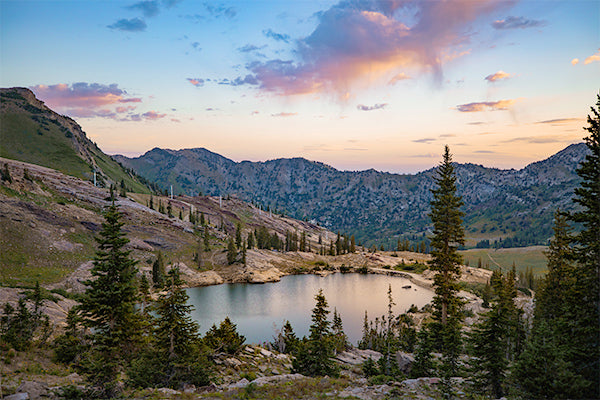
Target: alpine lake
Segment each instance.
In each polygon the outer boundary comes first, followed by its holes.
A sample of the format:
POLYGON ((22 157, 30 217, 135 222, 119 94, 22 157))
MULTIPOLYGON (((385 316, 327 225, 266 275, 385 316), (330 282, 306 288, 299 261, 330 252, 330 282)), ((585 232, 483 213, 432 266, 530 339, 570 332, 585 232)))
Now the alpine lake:
POLYGON ((384 275, 349 273, 336 273, 323 277, 316 275, 294 275, 282 277, 280 282, 260 284, 226 284, 186 289, 189 296, 188 304, 194 307, 190 317, 200 324, 200 331, 203 335, 213 324, 217 325, 228 316, 237 326, 238 332, 246 337, 246 343, 260 344, 272 341, 282 327, 285 321, 289 320, 297 336, 301 337, 308 334, 312 311, 316 302, 314 297, 321 288, 328 303, 331 321, 334 307, 342 318, 344 330, 350 342, 355 345, 362 336, 364 318, 366 310, 370 321, 387 313, 388 299, 388 285, 392 286, 393 310, 395 316, 407 311, 413 304, 420 308, 431 301, 434 294, 432 290, 420 287, 404 278, 384 275))

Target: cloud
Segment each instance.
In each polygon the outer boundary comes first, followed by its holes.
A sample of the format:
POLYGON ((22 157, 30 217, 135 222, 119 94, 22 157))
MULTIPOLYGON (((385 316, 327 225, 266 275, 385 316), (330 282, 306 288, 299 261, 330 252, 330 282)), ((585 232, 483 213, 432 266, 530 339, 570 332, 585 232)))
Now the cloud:
POLYGON ((478 121, 476 122, 470 122, 467 124, 472 125, 483 125, 487 123, 485 122, 478 121))
POLYGON ((499 71, 493 74, 486 76, 487 77, 483 78, 489 82, 495 82, 501 80, 509 79, 512 75, 503 71, 499 71))
POLYGON ((281 41, 286 43, 290 43, 289 42, 291 38, 289 35, 274 32, 272 29, 267 29, 269 30, 264 30, 262 31, 263 35, 276 41, 281 41))
POLYGON ((282 112, 275 114, 271 114, 272 117, 290 117, 298 115, 298 113, 296 112, 282 112))
POLYGON ((595 61, 600 61, 600 50, 596 53, 586 58, 584 62, 584 65, 587 65, 595 61))
POLYGON ((456 137, 456 134, 442 134, 441 133, 440 138, 455 137, 456 137))
POLYGON ((147 27, 146 23, 142 20, 138 18, 134 18, 132 19, 121 19, 111 25, 107 25, 108 28, 118 30, 130 32, 139 32, 144 31, 147 27))
POLYGON ((187 78, 188 81, 193 85, 197 87, 201 87, 204 86, 205 80, 200 78, 187 78))
POLYGON ((559 125, 567 123, 580 121, 580 119, 578 118, 561 118, 557 119, 545 120, 536 122, 536 124, 544 124, 559 125))
POLYGON ((492 23, 492 26, 496 29, 521 29, 537 27, 541 27, 546 25, 546 21, 540 20, 532 20, 521 17, 510 16, 503 20, 497 20, 492 23))
POLYGON ((402 72, 409 69, 418 73, 432 73, 437 83, 443 82, 442 66, 444 62, 465 54, 463 46, 469 39, 469 25, 493 11, 505 7, 506 3, 491 0, 473 1, 385 1, 365 0, 355 2, 343 1, 315 15, 318 23, 313 32, 305 38, 294 41, 293 60, 274 59, 251 63, 247 67, 260 83, 261 90, 283 95, 290 95, 320 92, 335 92, 343 96, 349 91, 349 87, 359 82, 371 83, 381 79, 390 82, 402 72))
POLYGON ((200 51, 203 49, 200 47, 200 43, 198 42, 194 42, 192 43, 191 44, 191 45, 195 50, 200 51))
POLYGON ((388 85, 394 85, 400 81, 405 80, 411 79, 411 77, 405 73, 403 72, 401 72, 392 77, 390 81, 389 80, 388 85))
POLYGON ((247 44, 243 46, 238 48, 237 50, 240 52, 246 53, 255 51, 260 50, 266 47, 267 46, 257 46, 249 44, 247 44))
POLYGON ((260 114, 260 112, 256 110, 253 111, 249 114, 252 115, 256 115, 260 114))
POLYGON ((510 100, 501 100, 493 102, 476 102, 459 105, 455 108, 461 112, 480 112, 490 110, 488 111, 493 111, 508 110, 517 100, 512 99, 510 100))
POLYGON ((204 5, 205 8, 212 17, 217 18, 224 18, 231 19, 235 17, 237 13, 234 7, 227 7, 223 5, 214 5, 208 2, 205 2, 204 5))
POLYGON ((523 142, 533 144, 537 144, 558 143, 565 142, 565 138, 560 136, 553 136, 547 135, 549 136, 541 136, 533 137, 535 136, 523 137, 519 137, 508 140, 503 141, 503 143, 508 143, 523 142))
POLYGON ((370 111, 374 110, 383 109, 387 107, 388 105, 388 103, 379 103, 372 106, 368 106, 361 104, 357 105, 357 109, 361 111, 370 111))
POLYGON ((412 142, 417 143, 423 143, 430 144, 430 143, 435 141, 438 139, 432 138, 420 138, 422 139, 417 139, 412 141, 412 142))
POLYGON ((173 122, 180 123, 181 121, 180 120, 175 118, 171 118, 172 123, 173 122))
POLYGON ((258 85, 259 83, 256 77, 253 75, 248 74, 244 77, 238 77, 232 80, 226 78, 219 81, 218 82, 219 85, 242 86, 247 84, 250 85, 258 85))
MULTIPOLYGON (((35 94, 51 108, 59 112, 73 117, 86 118, 92 118, 96 117, 117 119, 122 120, 132 120, 130 116, 124 117, 119 114, 128 114, 138 107, 131 103, 141 103, 142 99, 138 97, 129 97, 126 91, 120 88, 115 84, 108 85, 96 83, 79 82, 71 84, 37 85, 30 88, 35 94)), ((148 114, 146 118, 151 118, 153 114, 148 114)), ((156 116, 162 115, 157 113, 156 116)))
POLYGON ((178 4, 178 3, 182 1, 183 0, 162 0, 162 4, 167 8, 172 8, 178 4))
POLYGON ((577 65, 579 63, 579 59, 578 58, 574 58, 571 62, 572 65, 577 65))
POLYGON ((164 118, 167 115, 165 114, 161 114, 155 111, 149 111, 147 112, 142 114, 141 116, 146 119, 149 120, 156 120, 164 118))
POLYGON ((144 16, 149 17, 153 17, 159 14, 160 10, 159 9, 159 5, 157 1, 141 1, 139 2, 127 7, 127 9, 134 10, 138 10, 143 12, 144 16))
POLYGON ((497 153, 496 151, 488 150, 477 150, 473 151, 473 153, 482 154, 493 154, 497 153))

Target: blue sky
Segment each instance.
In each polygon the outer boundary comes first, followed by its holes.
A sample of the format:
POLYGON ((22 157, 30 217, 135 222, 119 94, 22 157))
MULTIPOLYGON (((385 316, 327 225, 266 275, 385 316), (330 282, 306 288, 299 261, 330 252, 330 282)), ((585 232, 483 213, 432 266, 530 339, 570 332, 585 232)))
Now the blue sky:
POLYGON ((172 149, 204 147, 238 161, 300 156, 350 170, 373 168, 393 172, 415 172, 437 164, 445 144, 449 144, 456 160, 503 168, 517 168, 550 155, 584 137, 585 118, 598 93, 600 78, 600 2, 596 1, 250 1, 235 2, 167 1, 0 1, 0 86, 29 86, 50 107, 77 120, 91 139, 107 152, 136 155, 158 146, 172 149))

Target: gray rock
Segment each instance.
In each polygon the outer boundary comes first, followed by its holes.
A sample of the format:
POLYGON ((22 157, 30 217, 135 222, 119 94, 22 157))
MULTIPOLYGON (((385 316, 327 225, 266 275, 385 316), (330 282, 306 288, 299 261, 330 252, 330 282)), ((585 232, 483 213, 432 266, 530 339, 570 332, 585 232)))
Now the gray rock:
POLYGON ((25 381, 18 387, 17 392, 22 393, 26 393, 30 396, 28 398, 32 400, 36 400, 44 396, 44 397, 48 395, 48 385, 44 383, 32 381, 25 381))
POLYGON ((237 389, 244 388, 250 384, 250 380, 249 382, 248 379, 244 378, 239 381, 235 383, 228 385, 228 388, 231 389, 237 389))
POLYGON ((305 376, 300 374, 284 374, 280 375, 265 377, 261 377, 256 379, 251 382, 257 386, 261 386, 269 384, 275 384, 287 382, 299 379, 305 378, 305 376))
POLYGON ((415 361, 413 356, 409 354, 405 353, 399 351, 399 352, 396 353, 396 361, 399 369, 402 373, 407 374, 411 371, 413 363, 415 361))
POLYGON ((17 393, 15 394, 3 397, 4 400, 29 400, 30 398, 28 394, 29 393, 17 393))
POLYGON ((242 363, 241 361, 235 358, 231 357, 224 360, 224 364, 227 366, 229 366, 235 368, 236 368, 243 364, 242 363))

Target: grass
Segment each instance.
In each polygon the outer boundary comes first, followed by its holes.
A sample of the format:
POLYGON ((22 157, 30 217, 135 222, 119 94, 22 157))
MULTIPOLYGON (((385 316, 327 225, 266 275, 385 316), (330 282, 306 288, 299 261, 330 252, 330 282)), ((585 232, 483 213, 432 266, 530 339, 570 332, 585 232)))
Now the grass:
POLYGON ((394 270, 401 271, 416 273, 420 274, 424 272, 428 267, 426 264, 418 263, 414 263, 408 264, 398 263, 394 268, 394 270))
POLYGON ((480 258, 482 261, 482 266, 489 265, 489 269, 494 269, 500 266, 503 271, 509 270, 514 262, 518 273, 520 271, 525 272, 526 267, 530 267, 533 271, 533 273, 539 275, 547 272, 547 260, 543 252, 547 250, 546 246, 529 246, 531 247, 499 249, 473 249, 460 251, 465 261, 471 266, 476 267, 480 258))

